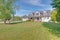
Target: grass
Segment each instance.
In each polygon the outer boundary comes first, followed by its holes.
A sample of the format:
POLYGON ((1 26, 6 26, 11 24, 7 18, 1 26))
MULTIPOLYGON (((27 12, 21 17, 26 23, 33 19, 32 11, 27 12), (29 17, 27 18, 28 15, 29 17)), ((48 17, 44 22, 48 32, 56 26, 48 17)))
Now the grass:
POLYGON ((56 35, 60 37, 60 24, 54 23, 43 23, 44 27, 48 28, 49 31, 56 35))
POLYGON ((43 23, 37 22, 24 22, 22 23, 21 23, 17 24, 19 23, 15 24, 6 24, 8 25, 4 24, 0 24, 0 40, 60 40, 59 37, 57 37, 49 32, 47 29, 48 28, 46 28, 41 24, 43 23))

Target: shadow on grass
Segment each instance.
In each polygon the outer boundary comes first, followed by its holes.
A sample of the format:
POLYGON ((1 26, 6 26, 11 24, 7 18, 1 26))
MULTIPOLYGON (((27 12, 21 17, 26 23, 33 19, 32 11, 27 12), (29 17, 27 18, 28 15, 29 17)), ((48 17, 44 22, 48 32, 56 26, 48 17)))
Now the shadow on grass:
POLYGON ((60 37, 60 24, 54 23, 48 23, 44 22, 46 23, 42 23, 44 27, 48 28, 48 32, 49 31, 53 33, 59 37, 60 37))
POLYGON ((23 22, 15 22, 13 23, 9 23, 12 24, 18 24, 23 22))
POLYGON ((12 25, 21 23, 23 22, 13 22, 11 23, 5 23, 7 24, 11 24, 12 25))

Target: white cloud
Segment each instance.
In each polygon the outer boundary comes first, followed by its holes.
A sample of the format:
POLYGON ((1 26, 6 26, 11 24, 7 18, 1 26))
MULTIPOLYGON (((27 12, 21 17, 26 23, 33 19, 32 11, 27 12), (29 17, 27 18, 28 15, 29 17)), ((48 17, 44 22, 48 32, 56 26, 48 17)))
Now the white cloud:
POLYGON ((23 0, 24 2, 37 6, 49 6, 51 5, 42 4, 42 0, 23 0))
POLYGON ((27 10, 21 9, 18 11, 23 12, 31 12, 31 10, 27 10))
POLYGON ((16 17, 17 15, 20 16, 27 15, 33 11, 30 10, 21 9, 18 11, 16 11, 16 17))
POLYGON ((42 2, 39 0, 29 0, 29 4, 30 3, 34 5, 40 4, 42 2))

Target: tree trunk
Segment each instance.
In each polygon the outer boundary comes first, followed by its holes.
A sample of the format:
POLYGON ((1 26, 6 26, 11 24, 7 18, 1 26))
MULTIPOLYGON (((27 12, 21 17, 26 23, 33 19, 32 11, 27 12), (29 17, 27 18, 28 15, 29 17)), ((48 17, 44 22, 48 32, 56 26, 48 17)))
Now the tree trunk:
POLYGON ((4 20, 4 24, 6 24, 6 20, 4 20))
POLYGON ((10 25, 10 20, 8 20, 8 21, 10 25))

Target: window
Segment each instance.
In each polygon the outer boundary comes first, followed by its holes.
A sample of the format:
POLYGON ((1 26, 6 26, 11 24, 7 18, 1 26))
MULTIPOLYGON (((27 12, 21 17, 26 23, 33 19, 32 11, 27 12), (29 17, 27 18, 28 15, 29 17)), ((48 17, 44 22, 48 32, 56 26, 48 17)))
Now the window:
POLYGON ((49 19, 49 17, 46 18, 49 19))
POLYGON ((36 15, 39 15, 39 13, 36 13, 36 15))
POLYGON ((34 16, 34 13, 33 14, 34 16))

